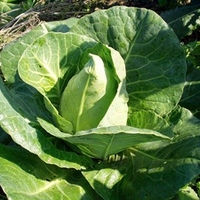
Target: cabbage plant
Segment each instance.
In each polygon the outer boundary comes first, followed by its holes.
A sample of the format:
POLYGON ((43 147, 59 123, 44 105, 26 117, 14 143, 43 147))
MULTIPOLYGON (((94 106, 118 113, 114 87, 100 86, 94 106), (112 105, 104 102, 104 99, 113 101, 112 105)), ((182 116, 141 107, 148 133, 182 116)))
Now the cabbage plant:
MULTIPOLYGON (((183 48, 172 29, 155 12, 146 9, 130 8, 121 6, 95 12, 79 19, 73 18, 63 21, 44 23, 34 29, 16 41, 6 45, 0 54, 1 68, 4 77, 0 82, 0 123, 1 127, 0 162, 0 185, 9 199, 67 199, 71 200, 80 199, 136 199, 141 200, 150 199, 155 200, 178 198, 182 197, 186 186, 192 190, 189 184, 197 178, 200 171, 200 122, 189 110, 179 105, 184 88, 187 67, 183 48)), ((198 198, 194 191, 194 196, 198 198)))

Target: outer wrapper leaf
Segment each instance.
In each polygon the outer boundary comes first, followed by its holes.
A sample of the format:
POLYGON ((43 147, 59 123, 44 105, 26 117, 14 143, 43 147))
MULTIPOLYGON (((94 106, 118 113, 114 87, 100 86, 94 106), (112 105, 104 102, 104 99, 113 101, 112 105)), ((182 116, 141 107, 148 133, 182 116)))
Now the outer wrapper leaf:
POLYGON ((184 139, 178 142, 174 141, 167 145, 160 145, 158 149, 152 151, 149 147, 151 145, 155 145, 155 143, 151 143, 142 145, 136 145, 124 153, 113 158, 110 163, 103 162, 96 166, 91 170, 84 171, 83 174, 94 189, 106 200, 112 199, 122 200, 120 199, 130 200, 134 199, 139 200, 143 199, 146 200, 152 199, 159 200, 163 200, 172 199, 177 194, 179 190, 200 174, 200 158, 199 153, 200 147, 199 145, 200 137, 196 135, 196 137, 184 139))
MULTIPOLYGON (((192 156, 187 157, 187 156, 174 153, 175 157, 174 159, 170 159, 165 157, 168 153, 166 152, 173 149, 170 146, 165 149, 164 153, 159 156, 158 155, 155 157, 149 153, 150 154, 145 154, 142 152, 133 151, 134 153, 133 159, 129 166, 130 167, 121 183, 115 187, 114 192, 122 188, 124 189, 120 191, 116 197, 113 192, 112 196, 115 197, 110 199, 120 199, 122 198, 128 200, 133 198, 137 200, 141 199, 148 200, 146 199, 164 200, 173 198, 180 188, 181 188, 187 184, 200 173, 199 163, 199 158, 197 159, 192 156)), ((180 150, 185 153, 184 149, 188 144, 181 143, 183 145, 178 147, 183 150, 180 150)), ((177 147, 174 144, 174 149, 177 147)), ((199 149, 198 146, 195 151, 199 149)))
POLYGON ((65 34, 61 33, 47 33, 47 34, 39 38, 32 43, 21 56, 18 66, 19 73, 21 78, 27 83, 36 88, 41 94, 49 99, 54 106, 58 109, 60 98, 63 91, 66 85, 70 78, 76 73, 81 54, 85 50, 95 45, 97 43, 92 39, 88 38, 84 36, 80 36, 76 34, 68 33, 65 34))
POLYGON ((157 148, 157 145, 165 145, 170 142, 170 138, 161 134, 157 132, 145 129, 139 129, 131 127, 125 126, 118 126, 104 127, 92 129, 84 131, 77 132, 76 134, 72 136, 68 134, 62 132, 51 124, 41 119, 37 119, 41 125, 46 131, 52 135, 68 142, 72 144, 77 147, 80 152, 90 157, 95 158, 106 159, 110 155, 118 153, 124 150, 129 147, 136 146, 144 143, 148 143, 148 145, 151 141, 153 146, 157 148))
MULTIPOLYGON (((2 80, 0 78, 0 103, 1 107, 0 116, 0 125, 3 130, 10 135, 15 142, 20 145, 24 148, 33 153, 39 156, 43 161, 47 163, 54 164, 60 167, 73 168, 77 169, 86 168, 87 166, 92 164, 92 162, 89 158, 80 156, 73 152, 68 152, 58 149, 51 141, 49 137, 45 134, 43 130, 34 124, 32 124, 29 117, 32 113, 26 114, 28 113, 23 112, 19 106, 17 101, 19 98, 15 99, 10 93, 5 86, 2 80)), ((35 109, 39 109, 37 106, 35 109)))
POLYGON ((27 199, 38 200, 44 199, 53 200, 57 199, 74 200, 79 200, 83 198, 90 200, 97 199, 101 199, 90 186, 84 178, 79 171, 76 171, 72 169, 63 169, 58 167, 54 165, 49 165, 40 160, 37 156, 30 153, 18 147, 7 147, 0 144, 0 163, 1 167, 0 170, 0 184, 4 191, 7 195, 8 199, 17 200, 27 199))
POLYGON ((161 116, 168 114, 174 107, 180 99, 182 93, 186 70, 186 64, 183 50, 175 34, 169 27, 162 18, 152 11, 144 9, 122 7, 114 7, 107 10, 102 10, 83 17, 70 30, 70 32, 86 35, 111 47, 118 51, 122 56, 125 61, 127 76, 127 90, 129 94, 129 108, 134 111, 143 109, 148 110, 152 110, 161 116))
POLYGON ((61 117, 58 111, 61 95, 66 85, 66 83, 76 72, 82 51, 84 51, 88 48, 93 46, 97 43, 95 41, 86 37, 73 34, 52 33, 48 33, 45 35, 40 37, 34 41, 30 47, 26 48, 19 62, 19 68, 18 70, 21 78, 27 83, 34 87, 43 95, 45 99, 46 107, 52 114, 55 122, 62 130, 66 132, 71 133, 73 128, 70 122, 66 120, 61 117))
MULTIPOLYGON (((172 126, 173 131, 175 135, 175 140, 179 140, 177 141, 183 140, 187 138, 192 138, 200 135, 200 120, 193 116, 193 114, 188 110, 179 106, 175 108, 166 119, 167 119, 168 123, 172 126)), ((200 142, 200 141, 196 141, 199 142, 200 142)))
MULTIPOLYGON (((156 142, 139 144, 131 148, 121 155, 117 155, 111 159, 111 163, 107 163, 103 162, 91 170, 83 172, 83 174, 94 189, 105 199, 119 199, 132 200, 133 198, 137 200, 144 199, 151 199, 160 200, 171 199, 179 193, 180 195, 180 188, 183 187, 200 174, 200 159, 199 155, 200 145, 200 139, 199 135, 200 131, 200 121, 192 115, 192 114, 189 110, 182 108, 176 107, 165 121, 160 122, 165 127, 166 123, 170 124, 175 135, 174 139, 172 140, 170 144, 160 143, 156 146, 156 142)), ((157 120, 156 118, 152 118, 152 120, 157 120)))
POLYGON ((70 28, 71 26, 75 24, 77 20, 76 18, 71 18, 73 19, 69 19, 57 22, 45 22, 35 28, 17 40, 11 43, 10 43, 4 47, 3 51, 1 51, 0 55, 1 69, 3 73, 4 77, 8 83, 12 83, 22 82, 19 78, 17 70, 18 68, 18 63, 21 57, 21 56, 27 47, 37 39, 41 36, 46 34, 51 31, 56 32, 67 32, 70 28))
POLYGON ((129 113, 128 124, 130 126, 139 128, 143 128, 152 130, 157 131, 169 137, 173 137, 174 135, 172 128, 166 119, 162 118, 162 117, 155 113, 150 111, 140 110, 140 111, 129 113))

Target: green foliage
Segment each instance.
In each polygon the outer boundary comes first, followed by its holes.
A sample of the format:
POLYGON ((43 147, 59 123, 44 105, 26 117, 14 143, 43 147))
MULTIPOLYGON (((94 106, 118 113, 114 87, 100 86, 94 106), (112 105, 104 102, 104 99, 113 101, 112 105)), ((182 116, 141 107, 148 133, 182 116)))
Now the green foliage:
POLYGON ((179 39, 181 40, 182 39, 186 36, 191 35, 193 31, 200 28, 200 4, 198 1, 197 3, 190 5, 186 6, 178 7, 174 9, 169 10, 165 12, 161 13, 161 17, 167 22, 174 31, 179 39))
POLYGON ((200 41, 195 41, 185 45, 186 56, 188 68, 187 73, 186 81, 182 98, 179 104, 189 109, 199 118, 200 118, 200 106, 198 102, 200 101, 200 41))
POLYGON ((0 0, 0 27, 6 24, 13 19, 25 11, 28 10, 34 6, 37 2, 37 0, 30 0, 26 1, 20 0, 0 0))
POLYGON ((22 5, 23 10, 29 10, 30 8, 34 7, 34 6, 37 2, 37 0, 26 0, 28 1, 24 1, 23 0, 22 5))
MULTIPOLYGON (((188 94, 185 86, 190 75, 187 69, 184 51, 176 35, 164 20, 158 15, 152 11, 144 9, 123 7, 114 7, 110 9, 98 11, 78 19, 72 19, 60 22, 44 23, 13 43, 8 44, 0 54, 1 67, 5 80, 0 80, 0 121, 2 137, 0 148, 0 164, 3 166, 0 171, 0 183, 8 198, 16 199, 103 199, 108 200, 113 199, 160 200, 176 198, 182 199, 188 198, 185 191, 191 189, 190 184, 200 173, 200 122, 186 106, 184 95, 191 97, 196 106, 199 101, 199 94, 192 91, 188 94), (9 134, 16 145, 5 145, 5 133, 9 134)), ((197 62, 199 44, 197 42, 187 54, 187 62, 191 60, 194 68, 197 62)), ((194 191, 191 198, 196 197, 198 191, 194 191)))
POLYGON ((54 165, 49 165, 42 161, 36 156, 26 151, 19 147, 11 147, 0 144, 1 155, 0 160, 1 166, 0 173, 4 175, 0 179, 2 187, 9 198, 18 200, 27 199, 67 199, 65 200, 77 199, 78 200, 84 197, 86 199, 99 199, 98 195, 91 188, 80 172, 72 169, 68 169, 60 168, 54 165))
POLYGON ((0 1, 0 18, 1 16, 0 23, 0 27, 4 25, 18 15, 22 12, 22 11, 19 4, 11 3, 13 2, 4 1, 0 1))
POLYGON ((158 3, 160 7, 164 7, 166 9, 171 9, 177 6, 183 5, 191 3, 191 0, 158 0, 158 3))

